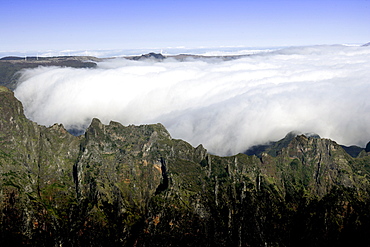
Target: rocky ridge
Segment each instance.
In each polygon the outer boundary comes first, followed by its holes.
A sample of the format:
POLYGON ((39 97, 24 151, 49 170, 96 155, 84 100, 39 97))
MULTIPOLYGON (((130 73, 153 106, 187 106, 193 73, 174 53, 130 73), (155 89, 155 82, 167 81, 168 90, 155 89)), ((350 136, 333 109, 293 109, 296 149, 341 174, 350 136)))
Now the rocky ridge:
POLYGON ((360 153, 357 158, 352 157, 339 145, 331 140, 301 135, 295 136, 274 150, 275 156, 263 151, 259 156, 242 154, 226 157, 211 155, 201 145, 195 148, 181 140, 172 139, 163 125, 159 124, 126 127, 114 121, 105 126, 97 119, 93 119, 85 134, 79 138, 69 134, 62 125, 56 124, 50 127, 40 126, 25 118, 21 104, 7 88, 0 86, 0 242, 6 245, 45 246, 160 246, 224 246, 305 246, 352 245, 368 241, 370 234, 370 205, 369 188, 370 156, 367 148, 360 153))

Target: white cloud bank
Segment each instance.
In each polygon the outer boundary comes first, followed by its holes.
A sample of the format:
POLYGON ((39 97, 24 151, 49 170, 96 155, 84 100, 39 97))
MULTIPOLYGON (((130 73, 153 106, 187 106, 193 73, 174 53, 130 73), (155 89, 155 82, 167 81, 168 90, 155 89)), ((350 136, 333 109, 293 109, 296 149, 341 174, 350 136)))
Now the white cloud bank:
POLYGON ((282 138, 290 131, 314 132, 324 137, 330 138, 344 145, 357 145, 364 146, 370 139, 370 47, 328 46, 314 46, 312 47, 298 47, 263 53, 230 61, 212 60, 190 60, 183 62, 168 59, 163 62, 143 61, 130 61, 122 59, 116 59, 99 63, 97 69, 81 69, 50 67, 41 67, 24 71, 20 84, 15 91, 15 95, 24 104, 26 116, 40 124, 47 125, 62 123, 68 128, 85 128, 95 116, 105 123, 114 120, 126 125, 163 122, 174 138, 181 138, 195 146, 201 143, 211 152, 221 155, 233 154, 244 151, 250 146, 282 138))

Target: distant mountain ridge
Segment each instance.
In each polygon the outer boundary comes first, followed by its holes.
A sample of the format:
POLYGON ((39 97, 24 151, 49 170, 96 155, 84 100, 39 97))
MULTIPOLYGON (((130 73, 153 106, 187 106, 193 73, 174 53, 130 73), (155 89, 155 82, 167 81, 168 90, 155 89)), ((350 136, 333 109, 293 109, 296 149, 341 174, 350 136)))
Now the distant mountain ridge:
POLYGON ((0 86, 5 86, 13 90, 16 88, 16 84, 18 80, 20 75, 17 73, 23 69, 31 68, 35 68, 39 66, 59 66, 63 67, 84 68, 92 68, 96 67, 96 62, 102 60, 94 57, 84 56, 73 56, 51 57, 11 57, 6 57, 0 58, 0 86))
MULTIPOLYGON (((17 73, 23 69, 31 68, 35 68, 39 66, 54 66, 78 68, 95 68, 99 62, 115 58, 99 58, 91 56, 65 56, 49 57, 27 56, 25 57, 9 56, 7 57, 0 58, 0 86, 5 86, 13 90, 16 88, 16 84, 19 78, 19 74, 17 73)), ((225 60, 237 59, 248 55, 224 56, 206 56, 186 54, 172 55, 166 56, 162 54, 152 52, 147 54, 143 54, 139 56, 127 56, 121 57, 129 60, 142 61, 148 60, 159 61, 169 58, 175 59, 179 61, 184 61, 189 58, 198 59, 211 59, 215 58, 225 60)))

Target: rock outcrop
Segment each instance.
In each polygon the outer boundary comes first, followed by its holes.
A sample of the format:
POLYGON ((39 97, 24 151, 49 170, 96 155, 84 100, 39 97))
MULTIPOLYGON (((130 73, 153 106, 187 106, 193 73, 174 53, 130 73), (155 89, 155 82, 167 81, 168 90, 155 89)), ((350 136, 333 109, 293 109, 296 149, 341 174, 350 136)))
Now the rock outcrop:
POLYGON ((299 135, 280 142, 274 146, 273 155, 263 151, 259 156, 242 154, 226 157, 211 155, 201 145, 195 148, 181 140, 172 139, 163 125, 159 124, 126 127, 114 121, 105 126, 97 119, 93 119, 84 136, 77 137, 69 134, 62 125, 56 124, 50 127, 40 126, 25 118, 21 104, 8 89, 0 86, 0 242, 5 245, 54 246, 265 246, 319 246, 356 244, 368 241, 370 236, 369 195, 370 156, 367 148, 356 158, 352 157, 339 145, 331 140, 299 135))

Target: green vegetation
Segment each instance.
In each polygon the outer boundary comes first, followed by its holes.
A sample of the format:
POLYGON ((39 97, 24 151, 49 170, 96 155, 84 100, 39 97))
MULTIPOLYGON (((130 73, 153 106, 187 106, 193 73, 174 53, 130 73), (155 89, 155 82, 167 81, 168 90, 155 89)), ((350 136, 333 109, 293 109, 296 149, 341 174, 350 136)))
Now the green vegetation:
POLYGON ((0 211, 0 242, 5 246, 15 245, 34 246, 244 246, 338 246, 359 245, 370 240, 370 180, 370 154, 364 150, 357 158, 351 157, 337 144, 331 140, 301 136, 286 138, 258 157, 242 154, 226 157, 210 155, 201 145, 196 148, 181 140, 172 139, 166 129, 160 124, 125 127, 115 122, 105 125, 95 118, 83 137, 72 136, 60 124, 48 128, 36 125, 24 117, 22 107, 10 90, 0 87, 0 211))

